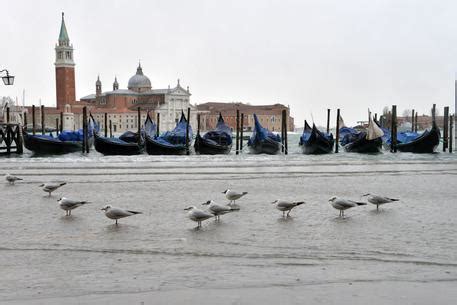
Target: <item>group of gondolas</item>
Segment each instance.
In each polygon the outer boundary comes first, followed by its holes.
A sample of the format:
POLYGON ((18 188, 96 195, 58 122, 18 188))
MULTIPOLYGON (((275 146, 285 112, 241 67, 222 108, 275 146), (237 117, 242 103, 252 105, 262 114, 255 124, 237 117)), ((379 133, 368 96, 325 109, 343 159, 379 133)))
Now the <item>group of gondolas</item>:
MULTIPOLYGON (((394 149, 401 152, 422 153, 433 153, 439 144, 440 140, 440 131, 434 119, 432 123, 432 128, 421 133, 413 132, 397 132, 393 141, 392 134, 390 130, 381 127, 380 124, 369 115, 369 122, 368 127, 364 130, 359 130, 345 126, 344 122, 340 116, 339 143, 336 145, 341 145, 347 152, 368 153, 378 153, 382 151, 383 147, 386 149, 394 149)), ((334 150, 335 141, 332 134, 319 131, 316 126, 310 127, 305 120, 304 130, 300 140, 299 144, 304 154, 323 154, 330 153, 334 150)))
MULTIPOLYGON (((148 113, 143 126, 139 132, 128 131, 117 137, 109 137, 101 135, 98 125, 92 117, 89 121, 87 143, 89 147, 93 144, 97 152, 107 155, 134 155, 146 152, 151 155, 181 155, 186 154, 193 139, 193 131, 183 112, 179 121, 173 130, 159 134, 157 127, 148 113)), ((391 132, 381 126, 369 116, 369 124, 365 130, 358 130, 345 126, 341 118, 339 131, 340 141, 336 144, 343 146, 347 152, 368 153, 379 153, 383 147, 391 147, 391 132)), ((55 136, 51 134, 33 134, 24 128, 23 132, 24 144, 27 149, 37 154, 58 154, 81 151, 83 144, 83 130, 64 131, 55 136)), ((231 152, 233 140, 231 128, 225 124, 223 117, 220 115, 215 129, 209 131, 202 135, 198 129, 193 146, 197 154, 227 154, 231 152)), ((420 134, 416 132, 401 132, 396 134, 395 145, 396 150, 403 152, 424 153, 433 153, 440 141, 440 132, 434 120, 431 129, 420 134)), ((319 130, 314 123, 311 128, 306 121, 299 143, 303 154, 323 154, 330 153, 334 150, 335 142, 333 135, 319 130)), ((263 127, 254 113, 254 124, 252 134, 247 142, 250 153, 257 154, 276 154, 280 152, 282 145, 280 136, 263 127)))

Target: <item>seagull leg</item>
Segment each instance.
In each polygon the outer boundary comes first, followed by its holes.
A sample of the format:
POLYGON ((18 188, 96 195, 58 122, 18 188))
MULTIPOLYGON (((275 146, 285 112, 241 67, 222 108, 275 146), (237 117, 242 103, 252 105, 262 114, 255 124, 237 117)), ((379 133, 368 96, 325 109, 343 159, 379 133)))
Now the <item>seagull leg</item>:
POLYGON ((379 211, 379 205, 377 203, 376 208, 377 206, 377 211, 379 211))
POLYGON ((285 211, 284 210, 282 216, 284 219, 285 215, 285 211))
POLYGON ((287 214, 287 217, 290 217, 290 214, 291 210, 289 210, 287 214))
POLYGON ((344 210, 342 210, 342 216, 344 219, 344 210))
POLYGON ((116 227, 118 224, 118 220, 116 218, 115 223, 116 227))

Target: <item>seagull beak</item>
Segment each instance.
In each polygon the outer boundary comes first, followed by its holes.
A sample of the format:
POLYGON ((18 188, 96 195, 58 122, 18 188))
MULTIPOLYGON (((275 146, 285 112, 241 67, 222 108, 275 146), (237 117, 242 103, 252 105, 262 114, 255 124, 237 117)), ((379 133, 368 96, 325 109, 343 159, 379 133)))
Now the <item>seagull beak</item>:
POLYGON ((363 195, 361 196, 363 197, 371 195, 368 193, 363 195))

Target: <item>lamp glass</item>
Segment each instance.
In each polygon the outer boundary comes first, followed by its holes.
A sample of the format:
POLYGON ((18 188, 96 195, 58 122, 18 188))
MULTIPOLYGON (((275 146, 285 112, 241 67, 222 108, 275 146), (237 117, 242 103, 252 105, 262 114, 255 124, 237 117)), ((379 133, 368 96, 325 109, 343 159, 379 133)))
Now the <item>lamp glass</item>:
POLYGON ((14 83, 14 76, 8 75, 7 76, 3 76, 2 79, 5 85, 13 85, 14 83))

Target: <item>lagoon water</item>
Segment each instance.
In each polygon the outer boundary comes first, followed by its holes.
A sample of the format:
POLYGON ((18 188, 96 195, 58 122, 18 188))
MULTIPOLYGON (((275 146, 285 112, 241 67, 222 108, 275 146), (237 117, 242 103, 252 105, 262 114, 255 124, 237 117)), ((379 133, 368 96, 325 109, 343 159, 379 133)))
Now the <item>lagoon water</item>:
POLYGON ((129 157, 104 157, 98 154, 35 158, 27 154, 20 158, 0 158, 0 173, 9 172, 23 177, 24 181, 13 186, 1 182, 0 245, 0 302, 7 304, 232 304, 363 304, 454 304, 457 297, 457 157, 443 153, 428 155, 397 154, 363 155, 342 153, 323 156, 303 156, 292 147, 289 156, 256 156, 252 155, 160 157, 142 155, 129 157), (250 192, 239 203, 241 211, 220 217, 222 221, 207 220, 199 231, 186 216, 184 208, 212 199, 220 203, 227 202, 221 193, 227 188, 250 192), (359 200, 361 195, 368 192, 397 197, 402 201, 383 206, 378 213, 373 204, 348 210, 343 220, 327 201, 333 195, 359 200), (142 211, 144 214, 122 219, 117 227, 99 211, 106 204, 142 211), (278 198, 305 200, 306 204, 293 210, 290 218, 286 219, 269 203, 278 198), (70 218, 55 202, 62 196, 91 201, 89 205, 74 210, 70 218), (42 182, 61 180, 69 183, 49 197, 37 186, 42 182))

